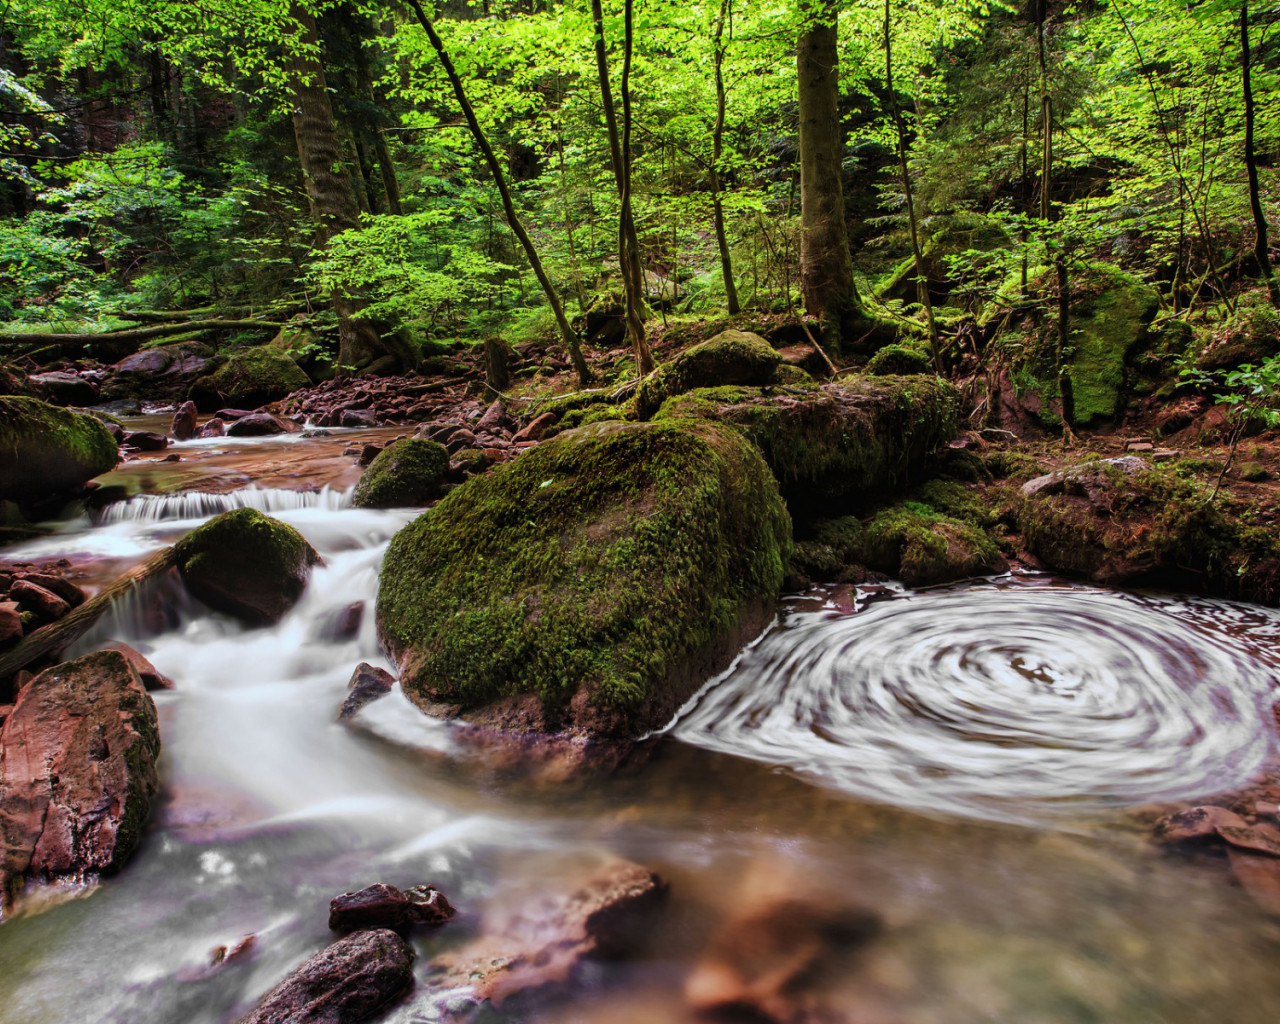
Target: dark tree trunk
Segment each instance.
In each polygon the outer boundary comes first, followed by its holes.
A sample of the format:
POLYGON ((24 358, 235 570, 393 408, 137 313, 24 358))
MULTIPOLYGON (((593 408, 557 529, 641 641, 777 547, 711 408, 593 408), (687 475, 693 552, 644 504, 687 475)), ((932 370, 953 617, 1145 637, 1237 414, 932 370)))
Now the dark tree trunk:
POLYGON ((740 310, 724 218, 720 168, 723 152, 723 136, 726 111, 726 100, 722 70, 724 54, 723 37, 725 22, 731 15, 730 0, 722 0, 719 15, 715 24, 714 43, 714 80, 716 95, 716 117, 713 130, 713 157, 711 171, 714 222, 729 315, 737 315, 740 310))
MULTIPOLYGON (((318 35, 314 16, 296 3, 290 12, 300 27, 299 40, 305 48, 291 54, 289 65, 293 95, 293 127, 311 213, 316 226, 316 243, 322 247, 342 231, 359 228, 359 216, 353 185, 343 168, 343 153, 335 123, 323 67, 317 52, 318 35)), ((350 289, 336 288, 331 301, 339 322, 339 369, 345 372, 363 369, 381 357, 391 353, 372 323, 362 313, 365 302, 350 289)), ((405 353, 397 353, 398 362, 405 363, 405 353)))
POLYGON ((800 284, 806 310, 821 319, 824 341, 835 351, 855 340, 862 317, 862 305, 853 278, 842 188, 843 140, 838 103, 837 10, 835 0, 801 0, 800 10, 806 19, 797 46, 801 207, 800 284))
POLYGON ((631 116, 629 86, 632 36, 632 2, 626 0, 625 12, 624 67, 621 87, 623 106, 623 127, 620 133, 609 77, 601 0, 592 0, 594 47, 612 165, 620 200, 620 213, 618 231, 620 272, 623 281, 627 331, 640 375, 647 374, 653 370, 652 356, 645 337, 642 310, 642 278, 638 240, 634 225, 631 198, 631 163, 630 144, 631 116))
POLYGON ((1240 31, 1242 54, 1243 97, 1245 112, 1245 157, 1248 179, 1250 206, 1255 228, 1255 255, 1261 279, 1265 283, 1270 300, 1275 307, 1280 308, 1280 290, 1270 264, 1267 224, 1261 204, 1254 137, 1255 107, 1252 90, 1248 0, 1242 0, 1240 15, 1240 31))
POLYGON ((460 78, 439 35, 418 0, 407 0, 423 28, 441 63, 473 137, 493 177, 501 199, 508 224, 522 246, 537 279, 552 309, 564 342, 581 383, 585 385, 592 381, 592 376, 583 356, 577 337, 568 321, 558 294, 545 272, 539 256, 517 213, 504 171, 475 115, 460 78))

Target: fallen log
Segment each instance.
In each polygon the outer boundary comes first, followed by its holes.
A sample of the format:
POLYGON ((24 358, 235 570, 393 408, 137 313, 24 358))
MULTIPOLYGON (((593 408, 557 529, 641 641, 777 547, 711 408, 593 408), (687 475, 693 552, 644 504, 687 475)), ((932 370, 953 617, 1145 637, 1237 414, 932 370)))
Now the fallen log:
POLYGON ((210 319, 157 325, 91 334, 0 333, 0 344, 21 345, 40 345, 46 347, 63 347, 96 343, 131 343, 199 331, 222 330, 260 329, 276 332, 287 326, 280 322, 253 320, 210 319))
POLYGON ((60 619, 36 630, 24 638, 13 648, 0 654, 0 680, 6 679, 42 656, 64 649, 84 634, 113 603, 150 579, 161 574, 175 564, 174 548, 169 547, 153 555, 146 561, 114 580, 99 593, 60 619))

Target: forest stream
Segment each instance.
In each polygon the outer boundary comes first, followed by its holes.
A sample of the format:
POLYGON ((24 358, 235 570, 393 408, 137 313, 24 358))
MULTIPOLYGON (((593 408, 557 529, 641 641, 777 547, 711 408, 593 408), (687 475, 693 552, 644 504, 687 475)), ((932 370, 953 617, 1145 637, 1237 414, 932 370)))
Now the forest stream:
POLYGON ((449 994, 432 988, 427 961, 475 933, 488 906, 578 875, 611 854, 637 861, 669 881, 670 895, 638 956, 595 966, 569 996, 514 1016, 486 1008, 484 1020, 637 1022, 691 1020, 685 987, 734 936, 751 934, 758 955, 787 959, 804 940, 821 943, 798 997, 804 1020, 869 1024, 1270 1023, 1280 1007, 1280 930, 1217 865, 1171 855, 1152 844, 1138 808, 1215 794, 1244 784, 1269 757, 1280 612, 1258 606, 1154 593, 1127 594, 1026 573, 914 592, 895 585, 827 587, 783 598, 775 625, 682 709, 645 765, 564 788, 503 779, 455 753, 452 726, 418 713, 397 689, 342 725, 334 719, 357 663, 381 664, 372 611, 380 562, 391 536, 417 513, 350 508, 351 461, 324 456, 387 432, 339 430, 328 436, 176 442, 181 462, 126 462, 106 482, 126 484, 138 496, 5 553, 10 560, 61 558, 114 571, 139 561, 219 511, 250 504, 297 527, 324 557, 301 601, 278 625, 249 630, 172 591, 126 601, 76 651, 109 637, 133 642, 177 687, 157 695, 163 742, 160 807, 127 871, 92 890, 59 889, 0 927, 0 1019, 13 1023, 230 1021, 328 938, 324 909, 331 895, 374 882, 434 883, 460 910, 448 929, 415 932, 417 987, 386 1021, 452 1020, 449 994), (854 941, 838 922, 872 913, 883 925, 872 942, 854 941), (354 601, 366 606, 356 637, 334 640, 333 622, 354 601), (253 935, 252 955, 212 968, 211 953, 253 935), (770 915, 781 905, 798 931, 772 933, 770 915), (291 476, 290 452, 307 452, 308 477, 291 476))

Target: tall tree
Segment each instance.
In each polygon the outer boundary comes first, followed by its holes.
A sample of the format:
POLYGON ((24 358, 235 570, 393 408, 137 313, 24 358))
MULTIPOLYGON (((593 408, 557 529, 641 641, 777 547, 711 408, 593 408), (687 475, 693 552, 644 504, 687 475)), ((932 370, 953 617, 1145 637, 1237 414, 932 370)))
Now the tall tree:
POLYGON ((593 379, 582 353, 577 336, 566 316, 558 293, 546 273, 538 253, 517 212, 504 172, 468 99, 463 83, 435 27, 418 0, 408 1, 438 57, 469 128, 498 189, 508 225, 516 236, 552 309, 563 340, 581 383, 586 385, 593 379))
POLYGON ((714 24, 713 47, 713 64, 716 101, 716 112, 713 130, 713 153, 710 173, 713 197, 713 216, 726 297, 727 312, 732 315, 739 314, 740 308, 725 224, 722 195, 721 163, 723 158, 723 141, 726 113, 726 98, 723 75, 723 66, 725 53, 724 34, 726 22, 732 15, 731 0, 721 0, 719 12, 714 24))
POLYGON ((643 375, 653 371, 653 359, 646 340, 642 308, 642 272, 638 239, 634 222, 631 185, 632 161, 630 139, 632 128, 632 116, 629 83, 633 45, 632 0, 624 0, 624 57, 621 87, 623 110, 623 125, 620 133, 611 87, 601 0, 592 0, 593 35, 598 77, 614 175, 620 200, 618 235, 619 264, 624 288, 624 299, 627 330, 639 373, 643 375))
POLYGON ((1254 136, 1255 128, 1255 106, 1252 88, 1251 57, 1249 30, 1249 0, 1241 0, 1239 19, 1243 97, 1245 121, 1245 138, 1244 142, 1250 206, 1255 228, 1255 257, 1258 264, 1260 278, 1265 283, 1272 304, 1280 309, 1280 290, 1270 264, 1267 224, 1261 204, 1254 136))

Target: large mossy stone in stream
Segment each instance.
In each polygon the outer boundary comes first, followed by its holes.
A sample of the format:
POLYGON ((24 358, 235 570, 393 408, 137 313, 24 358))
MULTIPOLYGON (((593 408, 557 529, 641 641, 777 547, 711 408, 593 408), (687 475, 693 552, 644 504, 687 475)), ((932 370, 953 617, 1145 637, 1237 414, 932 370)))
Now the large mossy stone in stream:
POLYGON ((712 421, 732 426, 761 450, 794 513, 808 512, 810 506, 863 499, 888 486, 903 483, 920 462, 954 436, 959 398, 951 384, 932 376, 846 377, 832 384, 774 389, 727 387, 695 390, 666 401, 654 420, 660 422, 712 421))
POLYGON ((289 355, 276 346, 269 343, 250 348, 233 356, 214 372, 195 380, 188 395, 201 412, 212 412, 225 407, 252 409, 287 396, 294 391, 308 386, 312 381, 289 355))
POLYGON ((264 625, 279 621, 303 594, 312 567, 321 561, 318 554, 297 530, 254 509, 242 508, 225 512, 189 533, 175 545, 176 566, 189 593, 212 608, 231 615, 250 625, 264 625))
POLYGON ((362 474, 354 492, 353 503, 357 508, 390 508, 423 506, 439 497, 450 470, 449 451, 441 444, 421 438, 409 438, 395 442, 379 453, 362 474))
POLYGON ((120 652, 103 650, 47 669, 21 690, 0 732, 0 894, 10 898, 26 879, 80 878, 118 870, 137 847, 159 784, 156 767, 160 746, 156 709, 133 665, 120 652))
POLYGON ((640 384, 635 397, 635 412, 640 419, 647 419, 656 413, 666 399, 697 388, 725 385, 770 385, 778 382, 778 369, 782 364, 782 357, 759 335, 730 329, 686 350, 669 362, 660 366, 640 384))
POLYGON ((120 458, 116 444, 107 428, 95 418, 48 404, 33 398, 0 396, 0 500, 9 499, 24 505, 73 492, 93 478, 114 468, 120 458))
POLYGON ((396 535, 385 556, 378 598, 379 631, 386 648, 399 663, 402 688, 413 701, 431 713, 458 714, 479 723, 515 731, 632 739, 667 722, 675 710, 770 620, 790 549, 790 520, 770 472, 757 451, 734 431, 706 423, 610 423, 567 431, 486 475, 474 477, 396 535))

